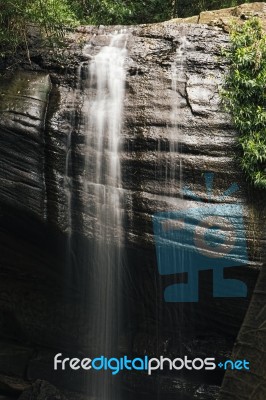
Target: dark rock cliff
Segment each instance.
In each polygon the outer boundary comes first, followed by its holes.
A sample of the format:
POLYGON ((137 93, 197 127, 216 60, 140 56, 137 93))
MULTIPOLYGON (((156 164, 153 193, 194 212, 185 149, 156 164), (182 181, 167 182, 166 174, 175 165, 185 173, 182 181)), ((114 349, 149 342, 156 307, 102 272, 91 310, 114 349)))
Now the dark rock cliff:
MULTIPOLYGON (((224 112, 220 103, 219 91, 226 69, 221 53, 221 48, 228 45, 228 35, 221 28, 198 24, 179 24, 168 22, 163 24, 129 27, 128 54, 126 61, 126 95, 124 105, 124 121, 120 155, 121 161, 125 222, 124 243, 127 275, 131 278, 124 281, 124 301, 128 316, 121 348, 127 353, 170 354, 189 351, 185 338, 189 341, 191 355, 197 353, 204 340, 210 340, 214 352, 216 339, 222 342, 225 335, 224 352, 228 351, 242 323, 264 258, 265 228, 265 195, 249 188, 236 159, 237 150, 236 135, 228 114, 224 112), (205 205, 208 201, 204 173, 214 172, 212 205, 240 203, 243 209, 244 225, 239 228, 244 230, 247 241, 249 265, 225 271, 225 277, 244 281, 248 288, 248 297, 241 299, 213 299, 212 294, 212 275, 210 271, 200 271, 200 302, 192 304, 165 303, 163 299, 164 288, 176 282, 176 275, 160 276, 157 264, 152 218, 156 213, 177 210, 181 200, 188 208, 199 207, 202 203, 192 199, 188 189, 199 197, 205 205), (171 67, 184 37, 186 41, 183 53, 182 72, 178 75, 177 92, 172 89, 171 67), (178 135, 179 151, 171 154, 169 138, 178 135), (229 197, 221 200, 223 193, 235 182, 240 188, 229 197), (173 104, 177 105, 174 125, 172 117, 173 104), (175 165, 175 176, 169 177, 169 170, 175 165)), ((82 46, 90 41, 92 55, 108 42, 108 35, 114 28, 81 27, 69 37, 65 55, 33 52, 34 66, 41 71, 34 72, 22 70, 12 76, 11 80, 1 79, 0 166, 0 241, 1 259, 0 308, 2 312, 0 323, 2 340, 19 342, 11 348, 19 366, 17 371, 11 363, 9 372, 4 361, 0 363, 0 372, 32 380, 39 378, 49 380, 57 384, 62 378, 55 375, 51 366, 53 350, 84 351, 90 350, 90 327, 87 320, 87 306, 82 299, 84 286, 89 276, 90 263, 89 250, 97 238, 92 229, 92 215, 86 210, 90 200, 84 192, 84 159, 86 148, 82 106, 86 92, 86 67, 91 60, 82 54, 82 46), (51 353, 43 351, 43 347, 49 348, 51 353)), ((66 384, 72 389, 82 385, 83 377, 66 384)), ((6 349, 3 345, 3 359, 7 360, 6 349)), ((134 381, 131 386, 138 387, 134 381)))

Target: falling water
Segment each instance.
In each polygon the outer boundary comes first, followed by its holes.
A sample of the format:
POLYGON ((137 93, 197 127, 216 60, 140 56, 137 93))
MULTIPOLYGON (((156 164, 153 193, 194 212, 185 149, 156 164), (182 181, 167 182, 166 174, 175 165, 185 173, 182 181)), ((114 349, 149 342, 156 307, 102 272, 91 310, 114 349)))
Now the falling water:
POLYGON ((74 88, 66 97, 65 102, 65 114, 67 133, 65 145, 66 151, 65 165, 64 186, 64 190, 66 198, 66 202, 65 217, 67 242, 66 243, 66 254, 65 252, 66 259, 65 263, 66 267, 65 278, 65 286, 68 291, 70 287, 73 288, 77 282, 76 269, 73 261, 73 253, 72 232, 73 228, 72 223, 72 211, 73 189, 73 182, 72 159, 72 137, 76 127, 75 124, 76 111, 75 110, 77 99, 78 88, 74 88))
MULTIPOLYGON (((171 80, 171 108, 169 117, 170 123, 168 129, 169 151, 167 158, 165 176, 165 183, 164 194, 168 197, 169 205, 179 208, 178 207, 183 200, 177 200, 177 197, 183 198, 182 192, 183 182, 182 147, 182 140, 180 126, 181 121, 180 118, 180 110, 184 96, 186 80, 185 61, 186 63, 186 49, 188 42, 185 36, 181 35, 171 66, 170 74, 171 80)), ((168 270, 172 265, 174 269, 176 264, 180 265, 180 272, 184 267, 184 253, 176 251, 176 243, 168 236, 167 245, 168 251, 164 253, 160 248, 165 249, 165 243, 161 242, 157 246, 157 254, 158 266, 161 261, 168 270)), ((158 345, 157 352, 161 352, 163 336, 161 334, 164 330, 164 325, 158 328, 157 337, 157 341, 158 345)), ((184 320, 184 310, 182 304, 177 307, 180 323, 182 327, 184 320)), ((164 307, 160 306, 158 318, 164 323, 164 307)), ((157 388, 157 398, 161 398, 162 394, 160 385, 157 388)), ((164 285, 160 284, 159 290, 161 294, 165 289, 164 285)), ((164 233, 165 229, 163 228, 158 237, 164 237, 164 233)), ((177 350, 181 352, 182 346, 180 340, 180 348, 177 350)), ((173 229, 171 223, 169 219, 170 228, 173 229)), ((164 344, 167 348, 167 341, 164 341, 164 344)), ((171 217, 171 211, 168 216, 171 217)), ((181 330, 177 333, 180 335, 181 330)))
POLYGON ((171 65, 171 80, 172 98, 171 121, 171 126, 169 138, 170 167, 167 176, 166 183, 169 188, 176 187, 176 176, 179 171, 179 192, 181 198, 182 196, 182 186, 183 176, 182 172, 181 141, 179 125, 180 121, 179 120, 181 103, 179 91, 182 84, 186 81, 184 65, 185 63, 185 51, 188 44, 185 36, 180 37, 180 43, 176 50, 175 57, 171 65), (176 164, 176 155, 179 154, 179 164, 177 168, 176 164))
MULTIPOLYGON (((91 279, 89 298, 92 308, 91 326, 92 332, 91 341, 95 355, 116 356, 118 349, 118 339, 121 319, 119 309, 120 305, 119 292, 121 277, 123 231, 122 227, 123 219, 122 209, 123 203, 123 192, 121 182, 121 175, 119 153, 123 115, 123 108, 125 85, 125 74, 124 65, 126 54, 127 34, 123 32, 110 35, 111 39, 109 46, 104 46, 91 60, 88 67, 88 83, 90 95, 85 107, 87 114, 85 121, 86 140, 85 173, 86 190, 89 200, 89 211, 92 215, 91 230, 93 234, 93 247, 90 259, 92 263, 93 275, 91 279)), ((93 381, 91 389, 97 399, 109 400, 120 398, 116 385, 115 392, 112 388, 113 378, 105 371, 102 376, 99 372, 93 381)), ((86 51, 92 51, 89 46, 86 51)))

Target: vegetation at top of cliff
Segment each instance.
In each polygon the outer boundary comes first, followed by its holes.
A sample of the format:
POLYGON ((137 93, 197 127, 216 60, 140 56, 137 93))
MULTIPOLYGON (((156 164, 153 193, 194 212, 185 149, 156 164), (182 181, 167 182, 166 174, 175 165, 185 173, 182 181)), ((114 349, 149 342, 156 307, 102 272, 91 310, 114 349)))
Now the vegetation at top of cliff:
POLYGON ((225 7, 234 6, 243 2, 243 0, 0 0, 0 58, 6 57, 16 53, 18 49, 24 48, 29 59, 30 55, 28 47, 28 35, 33 26, 41 31, 43 39, 49 39, 50 43, 54 43, 63 37, 66 27, 68 28, 79 23, 86 24, 101 24, 105 25, 112 24, 135 24, 164 21, 176 17, 184 17, 198 14, 201 11, 225 7))
POLYGON ((175 13, 174 17, 179 17, 183 18, 200 14, 200 12, 204 11, 217 10, 225 8, 234 7, 241 4, 246 3, 251 3, 254 1, 244 0, 177 0, 175 7, 175 13))
POLYGON ((28 50, 28 37, 29 27, 33 24, 38 27, 44 35, 45 38, 54 41, 63 36, 65 27, 73 25, 76 21, 76 16, 74 10, 72 10, 67 0, 0 0, 0 56, 8 56, 15 53, 20 46, 24 46, 28 50))
POLYGON ((74 11, 77 17, 82 23, 89 24, 101 24, 105 25, 112 24, 140 24, 145 23, 160 22, 178 17, 187 17, 197 15, 202 11, 219 9, 229 7, 233 7, 243 3, 248 3, 253 2, 248 0, 68 0, 69 4, 74 11))
POLYGON ((224 91, 223 89, 222 94, 227 110, 230 111, 235 125, 239 132, 239 142, 242 152, 241 165, 249 180, 257 187, 266 188, 266 36, 263 32, 260 22, 257 18, 252 18, 242 25, 236 25, 232 27, 230 38, 231 38, 231 45, 229 50, 225 52, 226 57, 229 62, 229 72, 226 77, 224 91))
POLYGON ((159 22, 178 17, 187 17, 197 15, 202 11, 219 9, 229 7, 233 7, 243 3, 248 3, 253 2, 248 0, 99 0, 67 0, 75 11, 78 19, 83 23, 96 24, 137 24, 159 22))
POLYGON ((70 27, 79 23, 90 24, 121 24, 140 23, 150 21, 161 21, 171 16, 171 8, 173 4, 172 0, 151 0, 145 1, 135 0, 104 0, 100 1, 96 0, 0 0, 0 57, 7 57, 15 54, 19 49, 24 48, 30 59, 29 44, 28 38, 30 30, 39 28, 43 38, 51 43, 54 43, 64 36, 65 29, 70 27))
POLYGON ((158 22, 168 20, 176 15, 176 6, 178 2, 177 0, 104 0, 100 1, 94 0, 75 0, 73 1, 69 0, 76 10, 77 16, 80 21, 87 24, 101 24, 105 25, 112 24, 137 24, 153 22, 158 22))

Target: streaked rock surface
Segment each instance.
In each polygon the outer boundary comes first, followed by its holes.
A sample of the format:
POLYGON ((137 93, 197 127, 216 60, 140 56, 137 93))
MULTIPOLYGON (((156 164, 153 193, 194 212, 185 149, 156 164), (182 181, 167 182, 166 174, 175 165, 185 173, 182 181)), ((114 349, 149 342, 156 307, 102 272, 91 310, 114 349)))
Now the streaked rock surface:
MULTIPOLYGON (((173 354, 193 341, 195 336, 214 335, 234 338, 244 318, 264 255, 266 211, 265 194, 256 192, 249 188, 236 159, 236 133, 227 114, 222 109, 218 92, 227 68, 221 56, 221 48, 228 45, 228 36, 221 27, 193 24, 162 23, 128 28, 129 33, 123 135, 121 143, 121 159, 125 225, 124 240, 127 260, 124 301, 127 311, 127 323, 121 348, 126 353, 143 352, 173 354), (193 304, 164 303, 163 298, 164 288, 176 282, 176 275, 161 276, 158 270, 152 220, 154 214, 167 211, 176 212, 181 201, 188 208, 201 206, 208 203, 204 173, 214 172, 213 192, 209 203, 215 206, 238 203, 243 209, 244 224, 241 229, 247 240, 249 266, 228 271, 225 277, 243 280, 248 286, 248 297, 243 299, 212 299, 212 271, 200 272, 200 302, 193 304), (182 73, 177 83, 178 91, 172 91, 171 66, 184 36, 187 42, 184 52, 182 73), (169 137, 178 136, 180 152, 170 153, 169 137), (235 182, 240 189, 227 198, 221 199, 224 192, 235 182), (171 115, 174 102, 179 105, 174 127, 171 115), (170 180, 168 171, 174 165, 178 166, 170 180), (192 200, 188 190, 203 201, 192 200), (180 183, 180 162, 182 162, 182 182, 180 183)), ((80 52, 78 42, 90 43, 92 56, 108 43, 108 35, 114 28, 81 27, 68 39, 68 63, 62 63, 55 55, 35 54, 33 59, 51 75, 52 87, 47 73, 20 72, 11 82, 0 81, 1 105, 0 139, 1 143, 0 194, 1 214, 0 227, 1 277, 0 283, 1 335, 7 339, 18 340, 31 346, 44 346, 54 349, 89 351, 91 338, 87 318, 87 306, 82 301, 90 271, 90 257, 89 250, 97 236, 91 229, 94 216, 89 210, 90 199, 84 190, 84 157, 86 150, 82 105, 86 94, 86 70, 90 59, 80 52)), ((40 371, 49 369, 38 365, 40 371)))

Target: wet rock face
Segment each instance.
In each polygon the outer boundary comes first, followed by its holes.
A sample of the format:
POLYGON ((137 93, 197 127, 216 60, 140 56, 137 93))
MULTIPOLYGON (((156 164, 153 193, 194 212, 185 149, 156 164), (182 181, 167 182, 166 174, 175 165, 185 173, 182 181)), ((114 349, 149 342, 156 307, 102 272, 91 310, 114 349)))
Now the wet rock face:
POLYGON ((28 211, 45 220, 45 150, 44 127, 48 98, 51 86, 49 75, 46 73, 41 73, 21 72, 10 78, 5 76, 0 78, 0 100, 1 120, 0 124, 1 158, 0 181, 1 179, 1 202, 28 211))
MULTIPOLYGON (((178 25, 166 23, 129 29, 126 88, 124 107, 124 122, 121 144, 121 165, 124 194, 125 222, 124 234, 127 251, 129 269, 137 291, 130 290, 132 312, 143 330, 147 329, 144 320, 148 308, 150 318, 154 321, 159 318, 162 325, 175 331, 178 327, 182 311, 176 303, 164 303, 163 296, 165 288, 175 281, 174 275, 176 271, 170 271, 160 276, 156 259, 153 217, 161 212, 175 212, 184 207, 188 209, 200 208, 209 201, 215 209, 222 205, 237 204, 242 208, 243 220, 239 226, 237 213, 231 215, 238 233, 247 239, 248 255, 255 262, 251 268, 227 269, 225 273, 227 278, 244 280, 248 288, 248 298, 233 299, 234 309, 232 318, 232 300, 213 299, 213 293, 211 272, 203 271, 200 275, 200 304, 192 307, 195 313, 201 315, 199 326, 206 326, 207 320, 212 329, 219 323, 219 329, 236 332, 241 323, 254 285, 262 251, 260 238, 254 247, 253 236, 260 237, 264 235, 265 207, 249 200, 245 180, 234 157, 237 151, 236 134, 230 121, 230 116, 222 110, 219 93, 226 67, 221 56, 221 48, 228 45, 228 35, 220 29, 201 25, 178 25), (206 187, 204 173, 213 172, 213 187, 206 187), (223 195, 232 185, 236 185, 228 197, 223 195), (175 66, 176 89, 173 89, 173 66, 175 66), (179 150, 170 152, 173 141, 179 150), (158 315, 158 303, 163 309, 158 315), (158 281, 162 287, 158 292, 158 281)), ((84 195, 84 158, 87 150, 82 119, 72 136, 74 204, 79 206, 73 209, 73 229, 90 239, 98 235, 92 229, 92 213, 79 213, 79 207, 86 210, 91 199, 84 195)), ((88 28, 87 39, 91 46, 91 57, 107 44, 106 35, 110 30, 101 29, 92 37, 88 28)), ((86 62, 81 69, 80 87, 86 88, 86 62)), ((190 307, 185 305, 187 321, 191 321, 190 307)), ((227 236, 233 236, 232 225, 227 236)), ((84 95, 81 90, 79 101, 84 95)))
MULTIPOLYGON (((125 222, 126 230, 124 235, 129 246, 136 246, 154 248, 153 230, 151 222, 153 214, 162 211, 175 211, 179 197, 189 198, 183 189, 188 189, 193 192, 205 203, 208 199, 203 173, 214 172, 213 192, 211 202, 219 203, 224 192, 234 183, 240 187, 223 202, 240 202, 244 208, 244 213, 249 219, 254 210, 249 209, 246 191, 246 183, 235 158, 237 150, 235 132, 230 121, 230 117, 222 108, 219 93, 226 67, 221 56, 221 48, 228 46, 228 35, 220 29, 201 25, 172 24, 168 23, 129 28, 128 55, 125 66, 127 70, 126 91, 124 106, 124 122, 121 141, 121 165, 126 218, 125 222), (176 90, 173 90, 173 64, 175 66, 176 90), (179 150, 170 152, 173 141, 179 150)), ((77 106, 75 112, 76 117, 71 136, 72 144, 72 168, 75 206, 72 211, 78 219, 74 229, 91 238, 96 234, 91 231, 92 226, 89 214, 79 214, 79 207, 85 209, 90 201, 84 194, 84 161, 85 153, 90 151, 86 146, 83 121, 77 115, 77 106)), ((108 34, 113 30, 101 28, 96 34, 88 29, 83 35, 91 45, 91 58, 108 42, 108 34)), ((71 102, 79 103, 81 109, 85 94, 78 90, 66 93, 65 88, 60 88, 62 103, 59 108, 63 114, 71 113, 71 102)), ((62 124, 67 116, 56 113, 51 120, 52 137, 60 138, 63 147, 62 124)), ((81 66, 79 84, 85 91, 88 77, 87 65, 90 61, 81 66)), ((64 175, 64 164, 53 173, 64 175)), ((247 237, 253 234, 249 231, 247 237)))
POLYGON ((65 396, 57 389, 53 386, 47 382, 39 380, 37 380, 31 388, 23 392, 19 398, 19 400, 67 400, 65 396))
MULTIPOLYGON (((219 161, 217 156, 226 139, 233 143, 232 135, 227 125, 228 116, 224 115, 219 108, 217 86, 221 81, 223 67, 217 68, 217 59, 221 46, 227 44, 227 37, 221 32, 198 26, 189 27, 165 25, 159 28, 145 27, 139 32, 137 37, 133 36, 130 42, 130 53, 132 62, 139 74, 128 77, 128 91, 125 103, 125 123, 124 148, 132 150, 123 152, 124 159, 122 161, 124 169, 125 187, 130 190, 133 186, 133 204, 143 216, 144 221, 149 221, 148 216, 155 212, 175 209, 175 199, 182 196, 182 186, 196 185, 201 173, 209 170, 216 172, 220 167, 220 163, 227 162, 227 157, 221 151, 219 161), (176 58, 183 41, 182 55, 176 70, 177 86, 176 93, 172 88, 171 66, 176 62, 176 58), (179 152, 170 155, 169 137, 179 143, 179 152), (209 140, 210 131, 214 131, 214 141, 209 140), (175 175, 170 177, 170 169, 175 170, 175 175), (158 60, 158 48, 160 55, 158 60), (175 114, 172 119, 173 110, 175 114)), ((134 234, 146 242, 153 242, 153 234, 148 227, 144 231, 136 226, 134 234)), ((206 198, 202 181, 198 183, 199 195, 206 198)))
MULTIPOLYGON (((127 275, 131 278, 125 282, 123 304, 128 308, 125 331, 127 352, 133 352, 137 342, 138 354, 149 348, 151 355, 156 353, 155 329, 159 342, 164 336, 166 344, 162 354, 167 355, 189 333, 188 341, 209 331, 222 336, 227 332, 231 338, 238 331, 247 308, 263 255, 262 243, 265 237, 265 195, 247 190, 247 185, 236 160, 236 134, 228 116, 220 105, 219 90, 226 68, 221 56, 221 47, 228 45, 228 35, 218 28, 201 25, 180 25, 169 23, 129 28, 128 51, 125 67, 127 72, 123 127, 120 153, 124 207, 124 242, 127 275), (184 304, 164 301, 164 289, 180 281, 175 271, 160 275, 156 255, 153 216, 161 212, 178 212, 181 197, 182 207, 189 209, 202 207, 202 202, 217 207, 237 204, 242 207, 243 220, 237 225, 247 241, 247 256, 252 262, 250 266, 225 270, 225 278, 241 280, 248 286, 248 298, 213 299, 212 267, 199 272, 199 302, 184 304), (214 173, 212 194, 206 187, 204 173, 214 173), (235 182, 239 188, 227 197, 222 196, 235 182), (173 89, 173 65, 175 65, 176 89, 173 89), (178 151, 171 152, 171 141, 178 145, 178 151), (151 337, 154 343, 148 347, 151 337)), ((67 76, 57 71, 49 58, 42 57, 41 66, 51 72, 52 88, 47 73, 22 73, 14 79, 14 86, 1 82, 2 102, 3 118, 0 123, 1 137, 0 201, 3 211, 0 233, 1 262, 0 307, 4 311, 0 326, 5 337, 58 349, 88 349, 91 337, 87 317, 87 306, 82 303, 82 291, 89 276, 91 263, 89 250, 97 236, 93 231, 88 206, 91 199, 84 191, 86 142, 82 107, 85 99, 90 58, 76 53, 76 43, 82 40, 91 43, 91 57, 110 41, 107 35, 114 29, 83 27, 71 37, 69 51, 76 67, 71 66, 67 76), (70 230, 72 234, 71 247, 69 251, 70 230), (48 109, 46 102, 50 92, 48 109)))
MULTIPOLYGON (((121 145, 121 160, 125 207, 128 214, 126 236, 130 242, 146 243, 150 248, 153 244, 153 235, 151 231, 151 216, 154 212, 171 208, 169 204, 181 195, 179 168, 175 167, 175 174, 169 184, 168 174, 173 165, 182 163, 184 178, 188 175, 186 184, 197 186, 197 193, 206 199, 206 191, 202 184, 201 174, 206 171, 221 172, 216 178, 216 197, 233 182, 239 180, 238 176, 228 177, 230 173, 221 170, 227 165, 236 170, 233 158, 234 152, 234 132, 230 124, 228 115, 221 111, 218 90, 225 68, 220 57, 220 48, 228 44, 228 36, 218 29, 199 25, 178 25, 166 23, 129 29, 126 89, 126 95, 124 105, 124 124, 121 145), (173 91, 171 69, 179 48, 185 39, 181 72, 176 68, 178 90, 173 91), (182 149, 182 154, 169 154, 169 137, 174 137, 182 149), (133 223, 130 217, 132 204, 136 217, 133 223), (143 220, 140 225, 137 220, 138 215, 143 220), (224 146, 228 146, 228 151, 224 152, 224 146), (224 188, 220 186, 224 180, 224 188), (173 108, 175 113, 173 122, 173 108)), ((51 97, 53 102, 48 113, 47 130, 47 145, 53 159, 48 161, 48 174, 47 187, 51 216, 50 220, 63 230, 67 229, 66 224, 65 192, 62 188, 65 178, 67 153, 71 152, 69 172, 72 176, 71 185, 75 188, 73 193, 75 205, 73 209, 75 229, 88 237, 92 237, 89 215, 81 215, 80 208, 84 209, 89 201, 84 194, 84 157, 87 150, 83 124, 81 112, 88 75, 87 69, 91 57, 110 41, 107 35, 114 29, 103 29, 85 28, 76 34, 75 40, 83 39, 91 44, 91 54, 83 64, 71 86, 65 84, 56 85, 51 97)))

